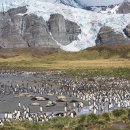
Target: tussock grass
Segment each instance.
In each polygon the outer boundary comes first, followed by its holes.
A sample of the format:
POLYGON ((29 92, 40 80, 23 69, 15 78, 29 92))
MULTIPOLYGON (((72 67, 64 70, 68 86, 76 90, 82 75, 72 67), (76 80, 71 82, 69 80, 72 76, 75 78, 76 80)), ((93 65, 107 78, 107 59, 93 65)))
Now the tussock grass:
POLYGON ((118 125, 123 127, 122 130, 129 130, 130 128, 129 124, 130 122, 129 117, 128 119, 129 111, 130 110, 122 110, 118 109, 120 110, 115 110, 109 113, 104 113, 100 115, 91 114, 87 115, 82 115, 74 118, 68 117, 60 117, 54 118, 48 121, 49 122, 39 123, 34 123, 27 121, 21 121, 5 122, 5 123, 4 127, 0 128, 0 130, 111 130, 117 130, 118 125), (125 123, 124 121, 125 118, 125 123), (121 118, 122 117, 124 118, 121 118))
POLYGON ((130 54, 130 45, 121 45, 119 46, 102 46, 90 48, 87 48, 89 49, 78 52, 66 52, 50 48, 33 48, 23 49, 25 48, 19 49, 2 49, 0 52, 0 69, 10 69, 23 70, 34 71, 53 70, 57 70, 61 69, 66 71, 66 74, 71 75, 88 77, 91 76, 103 75, 110 76, 118 76, 122 78, 126 78, 130 77, 130 62, 129 58, 130 54))
POLYGON ((96 76, 103 76, 112 77, 116 77, 130 80, 130 68, 96 68, 92 69, 73 69, 65 70, 65 74, 62 76, 73 77, 78 77, 87 78, 85 77, 90 78, 96 76))
POLYGON ((42 68, 43 70, 46 69, 80 69, 103 68, 109 68, 113 67, 114 68, 125 67, 129 68, 130 66, 130 60, 125 58, 121 58, 118 56, 114 56, 108 59, 106 59, 102 56, 100 56, 97 54, 95 54, 99 52, 94 53, 96 52, 94 51, 86 52, 82 51, 84 52, 74 53, 60 52, 52 54, 45 56, 35 57, 30 53, 23 53, 18 55, 18 56, 6 58, 0 57, 0 68, 23 68, 42 68))

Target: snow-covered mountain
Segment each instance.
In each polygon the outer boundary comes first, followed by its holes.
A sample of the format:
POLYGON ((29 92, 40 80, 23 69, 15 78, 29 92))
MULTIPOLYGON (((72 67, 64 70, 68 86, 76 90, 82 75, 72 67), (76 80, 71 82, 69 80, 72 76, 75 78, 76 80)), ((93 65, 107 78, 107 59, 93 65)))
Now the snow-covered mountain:
MULTIPOLYGON (((123 6, 123 8, 127 8, 129 6, 130 6, 130 5, 127 5, 130 3, 130 1, 128 0, 97 0, 99 1, 95 0, 90 0, 92 1, 88 0, 55 0, 49 1, 51 0, 46 0, 46 2, 57 3, 62 4, 73 7, 78 8, 84 9, 90 11, 92 11, 100 13, 117 13, 118 10, 120 6, 123 6)), ((40 0, 43 1, 45 0, 40 0)))
MULTIPOLYGON (((7 6, 5 7, 10 8, 11 6, 19 4, 20 5, 26 5, 26 4, 30 5, 31 3, 35 3, 39 2, 44 3, 57 4, 62 5, 60 4, 67 6, 76 7, 74 8, 79 8, 87 10, 92 11, 103 13, 114 12, 110 10, 114 10, 119 8, 118 7, 122 4, 123 0, 115 0, 113 1, 109 0, 109 3, 107 0, 107 2, 104 0, 99 0, 97 3, 96 0, 92 0, 90 3, 90 0, 86 1, 87 0, 1 0, 0 3, 0 5, 4 4, 4 6, 7 6), (93 6, 92 4, 93 2, 93 6)), ((130 1, 128 0, 124 0, 125 3, 127 3, 130 1)))
MULTIPOLYGON (((88 47, 91 47, 96 45, 95 40, 96 42, 97 35, 101 27, 106 26, 108 26, 112 28, 115 32, 119 32, 124 34, 123 30, 130 22, 130 14, 116 14, 116 9, 117 11, 121 4, 116 5, 111 8, 108 10, 103 12, 102 10, 97 10, 100 8, 94 7, 93 8, 94 11, 90 11, 85 9, 78 8, 83 6, 84 5, 87 7, 87 3, 85 2, 84 4, 83 1, 81 0, 1 0, 0 3, 0 11, 7 11, 8 9, 26 5, 28 5, 27 8, 28 9, 27 14, 35 14, 38 16, 42 16, 47 22, 49 19, 51 14, 56 14, 54 13, 62 14, 65 18, 66 19, 76 22, 80 27, 81 29, 81 34, 78 35, 79 40, 74 41, 68 45, 66 46, 64 46, 59 43, 58 43, 63 50, 70 51, 78 51, 84 49, 88 47), (96 13, 95 11, 96 9, 96 13)), ((21 15, 23 14, 18 14, 21 15)))
POLYGON ((116 9, 117 11, 119 7, 122 3, 127 3, 130 1, 128 0, 123 0, 125 1, 121 0, 97 0, 99 1, 95 0, 90 0, 92 1, 88 0, 38 0, 41 1, 53 3, 64 4, 64 5, 73 7, 78 8, 85 9, 85 10, 97 12, 102 13, 116 13, 116 9))

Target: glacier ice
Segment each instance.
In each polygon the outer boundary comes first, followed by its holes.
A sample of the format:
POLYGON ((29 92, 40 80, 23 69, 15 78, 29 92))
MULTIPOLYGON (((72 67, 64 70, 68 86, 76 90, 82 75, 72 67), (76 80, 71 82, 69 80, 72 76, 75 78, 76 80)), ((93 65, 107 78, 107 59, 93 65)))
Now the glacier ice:
MULTIPOLYGON (((54 1, 50 3, 49 0, 45 2, 41 0, 2 0, 0 3, 2 5, 2 3, 3 3, 5 11, 9 9, 10 8, 12 8, 20 6, 27 5, 28 11, 27 13, 29 14, 33 13, 43 17, 47 22, 51 14, 58 13, 63 15, 65 18, 66 19, 76 22, 80 27, 81 29, 81 34, 78 36, 80 40, 74 41, 70 44, 66 46, 61 46, 60 43, 58 43, 61 47, 63 50, 70 51, 78 51, 86 48, 89 47, 95 46, 95 42, 97 35, 97 34, 102 26, 108 26, 112 27, 115 31, 120 32, 124 32, 122 31, 130 22, 130 14, 106 14, 89 11, 64 5, 59 3, 55 3, 55 0, 52 0, 54 1)), ((2 12, 2 6, 1 7, 0 5, 0 9, 2 12)), ((115 10, 117 8, 116 6, 115 10)), ((115 11, 114 9, 113 12, 115 11)))

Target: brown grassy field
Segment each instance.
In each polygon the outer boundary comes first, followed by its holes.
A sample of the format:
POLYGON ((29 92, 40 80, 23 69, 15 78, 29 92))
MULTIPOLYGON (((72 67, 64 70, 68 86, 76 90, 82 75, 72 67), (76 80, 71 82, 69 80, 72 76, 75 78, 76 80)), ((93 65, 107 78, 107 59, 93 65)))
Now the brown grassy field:
POLYGON ((65 52, 60 50, 49 48, 33 48, 23 49, 1 49, 0 54, 0 68, 33 68, 41 68, 42 70, 51 69, 82 69, 101 68, 120 68, 118 67, 125 68, 130 68, 130 62, 129 58, 130 52, 130 47, 129 45, 127 46, 117 46, 109 47, 105 46, 89 48, 86 50, 78 52, 65 52))

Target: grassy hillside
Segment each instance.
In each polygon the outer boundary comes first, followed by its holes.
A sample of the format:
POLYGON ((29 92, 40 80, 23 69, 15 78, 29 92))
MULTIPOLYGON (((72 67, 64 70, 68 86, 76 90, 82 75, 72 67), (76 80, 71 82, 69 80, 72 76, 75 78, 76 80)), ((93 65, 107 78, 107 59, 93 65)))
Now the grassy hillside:
POLYGON ((112 46, 108 47, 106 46, 90 48, 86 50, 78 52, 66 52, 54 49, 39 48, 27 49, 1 49, 0 54, 0 68, 15 68, 20 69, 24 68, 29 69, 38 69, 42 70, 49 69, 80 69, 103 68, 109 68, 113 67, 115 68, 122 67, 129 68, 130 66, 130 59, 129 61, 130 55, 130 45, 126 45, 128 46, 112 46))
POLYGON ((89 114, 91 115, 84 115, 73 118, 69 117, 62 117, 51 119, 50 121, 43 123, 34 123, 27 121, 19 121, 9 122, 5 122, 5 126, 1 128, 0 129, 1 130, 130 130, 130 120, 128 115, 130 114, 130 110, 124 110, 118 109, 120 110, 115 110, 110 113, 104 113, 101 115, 89 114))
POLYGON ((1 49, 0 54, 0 69, 8 69, 23 70, 33 71, 54 70, 61 69, 65 70, 65 75, 70 76, 78 76, 87 77, 100 75, 103 76, 113 76, 130 79, 130 45, 120 46, 122 45, 118 46, 105 46, 89 48, 85 50, 78 52, 65 52, 60 50, 49 48, 36 48, 30 49, 32 48, 24 49, 1 49))

